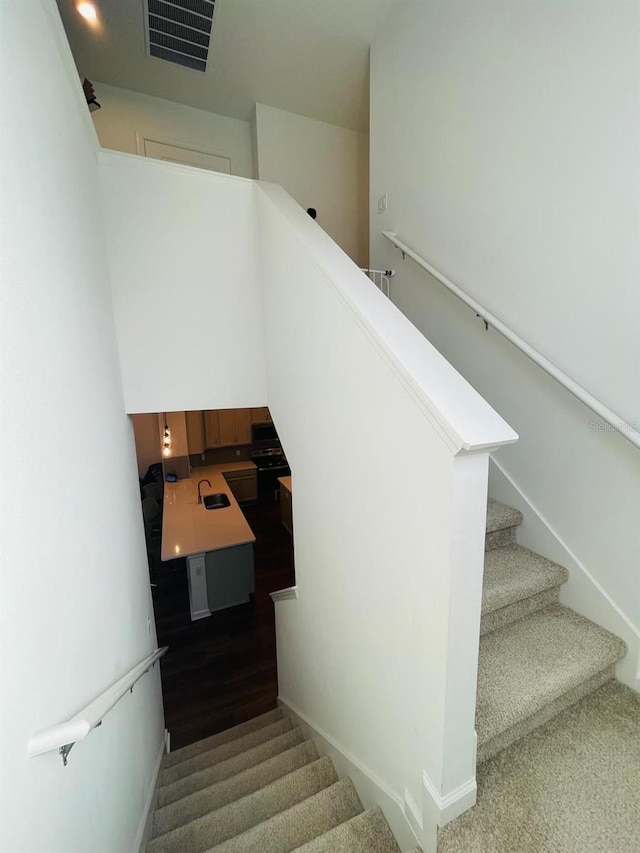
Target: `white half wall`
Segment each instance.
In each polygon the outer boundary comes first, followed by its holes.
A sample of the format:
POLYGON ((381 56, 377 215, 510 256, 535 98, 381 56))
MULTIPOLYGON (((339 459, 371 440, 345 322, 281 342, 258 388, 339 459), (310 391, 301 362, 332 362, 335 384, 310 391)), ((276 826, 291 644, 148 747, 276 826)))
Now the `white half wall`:
POLYGON ((2 388, 0 466, 2 470, 0 640, 2 687, 0 718, 2 750, 0 848, 5 851, 64 853, 119 853, 136 850, 163 740, 163 716, 158 667, 144 676, 88 738, 74 746, 66 768, 55 751, 28 759, 27 742, 31 733, 69 718, 156 648, 132 426, 124 408, 98 190, 97 142, 55 4, 47 2, 2 3, 1 56, 3 80, 0 165, 2 184, 2 309, 0 319, 2 388))
MULTIPOLYGON (((635 428, 639 426, 640 348, 640 252, 637 239, 639 159, 638 3, 570 0, 560 3, 517 3, 495 0, 475 4, 430 0, 398 4, 379 32, 372 48, 371 91, 371 233, 373 265, 397 269, 391 292, 398 307, 519 433, 521 441, 500 453, 500 465, 620 611, 637 629, 640 624, 640 539, 636 532, 640 511, 640 453, 501 338, 410 260, 404 261, 379 232, 392 231, 635 428), (375 200, 387 192, 388 211, 378 216, 375 200)), ((565 602, 598 621, 598 610, 569 583, 565 602)))
POLYGON ((261 104, 257 104, 254 121, 259 180, 280 184, 305 210, 311 206, 317 210, 317 222, 360 267, 368 267, 368 135, 261 104))
POLYGON ((93 81, 101 109, 91 114, 102 147, 132 154, 142 154, 141 140, 148 139, 228 158, 231 162, 231 174, 249 178, 254 177, 252 158, 251 128, 249 122, 217 114, 99 82, 93 81))
POLYGON ((254 185, 252 181, 151 159, 103 151, 100 156, 100 176, 114 310, 127 412, 131 413, 245 407, 266 405, 266 397, 259 260, 256 253, 254 185))
POLYGON ((516 439, 516 435, 292 200, 278 187, 261 184, 260 229, 265 271, 265 334, 269 406, 286 449, 293 476, 297 599, 277 602, 279 698, 320 732, 396 804, 417 803, 424 830, 433 839, 441 813, 437 806, 423 813, 423 771, 427 773, 438 803, 457 790, 475 795, 475 744, 474 719, 489 447, 516 439))

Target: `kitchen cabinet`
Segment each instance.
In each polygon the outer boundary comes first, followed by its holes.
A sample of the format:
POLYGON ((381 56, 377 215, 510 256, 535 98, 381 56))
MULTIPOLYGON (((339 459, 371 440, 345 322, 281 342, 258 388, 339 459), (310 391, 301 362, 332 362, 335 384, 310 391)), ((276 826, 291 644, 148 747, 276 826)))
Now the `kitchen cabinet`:
POLYGON ((260 423, 273 422, 268 407, 261 407, 257 408, 250 408, 251 424, 260 423))
POLYGON ((251 418, 249 409, 225 409, 223 410, 218 410, 219 436, 219 446, 230 446, 247 444, 251 444, 251 418))
POLYGON ((219 438, 220 446, 227 446, 236 444, 236 421, 234 409, 218 410, 219 426, 219 438))
POLYGON ((226 472, 224 476, 234 496, 239 503, 252 501, 256 501, 258 496, 257 483, 257 471, 254 469, 232 472, 226 472))
POLYGON ((251 444, 251 409, 235 409, 236 433, 236 444, 251 444))
POLYGON ((201 411, 186 411, 186 426, 188 454, 202 454, 207 446, 205 443, 205 436, 204 413, 201 411))
POLYGON ((243 408, 233 409, 209 410, 202 412, 187 412, 187 429, 192 431, 193 438, 189 437, 189 453, 202 453, 205 449, 241 445, 248 445, 252 443, 252 423, 271 422, 267 407, 256 409, 243 408), (191 449, 192 442, 196 449, 191 449))
POLYGON ((205 444, 206 449, 207 448, 221 447, 219 415, 219 410, 208 410, 203 412, 204 418, 205 444))

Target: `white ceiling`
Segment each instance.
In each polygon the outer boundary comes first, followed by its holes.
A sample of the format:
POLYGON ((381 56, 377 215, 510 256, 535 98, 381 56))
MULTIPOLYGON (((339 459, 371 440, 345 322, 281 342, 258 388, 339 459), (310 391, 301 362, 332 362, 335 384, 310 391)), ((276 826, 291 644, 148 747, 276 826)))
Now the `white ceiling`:
POLYGON ((80 76, 248 121, 256 101, 351 129, 368 129, 368 87, 369 47, 376 31, 397 0, 216 0, 213 34, 207 73, 197 72, 146 55, 143 0, 93 0, 99 13, 99 26, 90 26, 75 12, 75 0, 57 0, 80 76))

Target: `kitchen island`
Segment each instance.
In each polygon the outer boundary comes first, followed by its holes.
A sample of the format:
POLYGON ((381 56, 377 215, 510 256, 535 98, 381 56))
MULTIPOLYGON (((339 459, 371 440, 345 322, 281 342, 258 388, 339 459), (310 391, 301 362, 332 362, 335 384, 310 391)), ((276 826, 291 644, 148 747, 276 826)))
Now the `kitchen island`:
POLYGON ((191 619, 195 620, 209 616, 211 612, 247 602, 254 589, 253 549, 255 537, 245 518, 224 475, 256 469, 251 461, 218 464, 194 469, 190 477, 171 483, 165 483, 163 514, 161 559, 165 561, 182 557, 187 557, 191 619), (203 504, 198 502, 198 483, 203 480, 210 481, 201 485, 201 495, 223 493, 229 498, 229 506, 208 511, 203 504))

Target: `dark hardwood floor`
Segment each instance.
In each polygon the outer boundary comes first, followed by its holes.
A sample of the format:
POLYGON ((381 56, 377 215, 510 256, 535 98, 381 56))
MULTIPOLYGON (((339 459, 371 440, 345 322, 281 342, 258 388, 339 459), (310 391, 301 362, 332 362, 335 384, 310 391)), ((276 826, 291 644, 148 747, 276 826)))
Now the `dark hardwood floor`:
POLYGON ((255 535, 255 594, 253 603, 213 613, 211 617, 194 622, 190 620, 186 560, 177 560, 161 564, 153 573, 157 586, 153 591, 158 643, 170 647, 161 662, 165 723, 171 734, 171 748, 176 749, 266 712, 276 706, 277 690, 274 608, 268 593, 293 585, 294 577, 291 536, 281 523, 279 503, 243 507, 244 514, 255 535))

